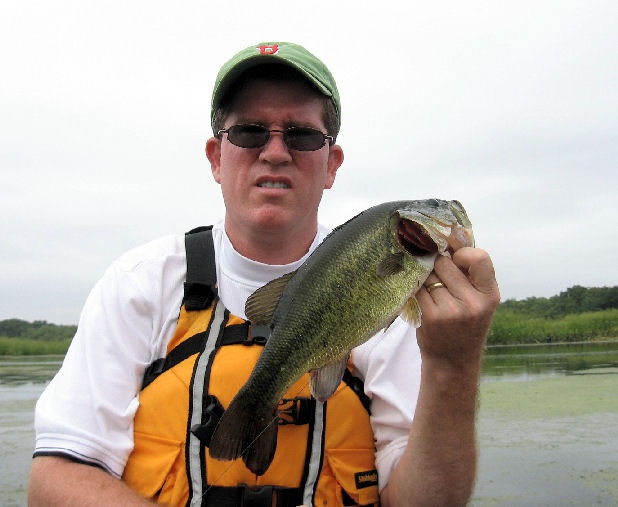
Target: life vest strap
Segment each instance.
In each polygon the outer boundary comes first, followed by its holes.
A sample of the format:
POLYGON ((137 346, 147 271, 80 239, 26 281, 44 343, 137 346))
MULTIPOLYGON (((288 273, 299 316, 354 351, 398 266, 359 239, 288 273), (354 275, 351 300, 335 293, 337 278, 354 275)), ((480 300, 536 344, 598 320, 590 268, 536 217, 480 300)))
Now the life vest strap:
POLYGON ((239 506, 248 507, 296 507, 302 504, 302 493, 300 488, 281 488, 274 486, 265 486, 258 488, 251 488, 245 485, 241 485, 238 487, 224 487, 210 486, 206 494, 207 505, 215 505, 218 507, 235 507, 239 506))
POLYGON ((185 234, 185 247, 187 254, 187 267, 186 280, 184 286, 184 294, 183 303, 187 311, 198 311, 207 308, 212 302, 216 294, 216 279, 214 249, 212 234, 212 225, 194 229, 185 234))
MULTIPOLYGON (((201 352, 204 342, 207 338, 207 333, 204 332, 194 335, 178 345, 164 358, 157 359, 150 364, 145 371, 142 383, 142 390, 158 377, 162 373, 168 370, 194 354, 201 352)), ((228 326, 224 329, 219 346, 239 344, 264 346, 269 336, 269 329, 264 326, 251 325, 248 321, 244 323, 228 326)))
POLYGON ((362 404, 369 414, 371 414, 371 400, 364 391, 364 382, 359 378, 353 375, 347 367, 344 373, 343 380, 352 390, 356 394, 360 400, 362 404))
POLYGON ((300 397, 286 399, 286 398, 281 399, 278 406, 278 425, 286 425, 290 424, 299 425, 309 424, 314 413, 316 400, 312 398, 300 397))

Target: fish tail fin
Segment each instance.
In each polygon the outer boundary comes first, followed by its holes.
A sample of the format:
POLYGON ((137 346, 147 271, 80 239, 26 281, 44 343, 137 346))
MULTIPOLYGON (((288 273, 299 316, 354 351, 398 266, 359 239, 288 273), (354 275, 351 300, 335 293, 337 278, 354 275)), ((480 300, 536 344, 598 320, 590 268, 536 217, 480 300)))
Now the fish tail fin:
POLYGON ((209 447, 211 457, 218 460, 229 461, 242 457, 244 463, 255 475, 263 475, 269 467, 274 457, 277 443, 278 421, 276 414, 276 407, 263 406, 248 408, 250 406, 235 398, 224 413, 219 422, 212 436, 209 447))
POLYGON ((278 425, 278 420, 276 419, 269 423, 267 427, 262 430, 255 439, 250 442, 245 453, 242 458, 247 468, 257 475, 261 476, 267 471, 274 457, 277 445, 278 425))

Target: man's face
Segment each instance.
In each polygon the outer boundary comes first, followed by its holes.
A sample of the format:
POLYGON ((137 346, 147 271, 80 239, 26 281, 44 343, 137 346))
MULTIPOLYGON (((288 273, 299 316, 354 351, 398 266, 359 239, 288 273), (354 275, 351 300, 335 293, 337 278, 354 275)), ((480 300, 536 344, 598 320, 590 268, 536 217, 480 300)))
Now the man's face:
MULTIPOLYGON (((303 237, 316 232, 318 206, 324 189, 330 188, 334 181, 337 170, 343 160, 343 154, 339 145, 329 146, 328 141, 320 149, 313 151, 295 151, 287 148, 280 133, 271 133, 271 137, 264 147, 248 149, 236 146, 229 141, 225 133, 220 140, 210 139, 206 147, 214 178, 221 185, 226 208, 226 229, 230 237, 249 231, 280 232, 286 234, 299 234, 303 237)), ((291 126, 306 126, 327 133, 322 119, 323 98, 307 84, 286 82, 252 81, 237 94, 225 124, 225 128, 238 124, 258 124, 271 129, 285 129, 291 126)))

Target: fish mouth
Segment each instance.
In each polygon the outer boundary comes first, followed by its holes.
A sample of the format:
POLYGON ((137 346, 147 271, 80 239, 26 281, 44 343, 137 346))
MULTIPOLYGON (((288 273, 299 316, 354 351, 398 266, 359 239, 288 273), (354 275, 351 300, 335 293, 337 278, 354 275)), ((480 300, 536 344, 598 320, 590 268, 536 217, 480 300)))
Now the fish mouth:
POLYGON ((462 247, 469 246, 474 246, 474 238, 471 224, 463 207, 458 201, 445 201, 437 199, 431 199, 424 201, 415 201, 413 206, 397 209, 396 234, 397 240, 401 247, 412 255, 421 256, 439 253, 452 253, 462 247))
POLYGON ((423 256, 438 253, 438 246, 426 230, 418 223, 407 219, 401 218, 398 223, 396 231, 399 244, 410 254, 414 256, 423 256))

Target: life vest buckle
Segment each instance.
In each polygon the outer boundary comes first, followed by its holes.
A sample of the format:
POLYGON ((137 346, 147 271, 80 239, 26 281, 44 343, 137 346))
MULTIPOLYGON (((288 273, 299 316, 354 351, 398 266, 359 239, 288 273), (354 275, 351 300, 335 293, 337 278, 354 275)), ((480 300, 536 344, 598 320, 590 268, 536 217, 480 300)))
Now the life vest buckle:
POLYGON ((247 336, 247 340, 242 343, 246 345, 251 345, 255 344, 260 345, 265 345, 270 335, 270 328, 267 326, 251 323, 247 336))
POLYGON ((224 411, 224 408, 215 395, 208 395, 204 403, 205 407, 203 411, 201 424, 196 424, 191 427, 191 431, 200 441, 205 446, 209 446, 212 436, 224 411))
POLYGON ((213 287, 207 284, 199 282, 190 282, 188 281, 184 283, 184 296, 183 301, 186 311, 197 311, 202 310, 210 306, 216 295, 215 290, 213 287))
POLYGON ((141 389, 143 390, 146 387, 160 375, 164 370, 165 365, 166 361, 165 358, 159 358, 149 365, 146 369, 143 376, 141 389))
POLYGON ((299 397, 288 399, 281 399, 278 412, 278 424, 281 425, 290 425, 288 424, 301 425, 308 424, 311 419, 313 401, 311 398, 299 397))
POLYGON ((243 488, 242 499, 242 507, 269 507, 272 505, 273 491, 273 486, 250 487, 244 484, 239 485, 243 488))

